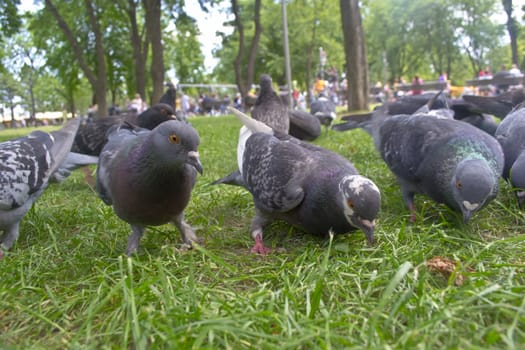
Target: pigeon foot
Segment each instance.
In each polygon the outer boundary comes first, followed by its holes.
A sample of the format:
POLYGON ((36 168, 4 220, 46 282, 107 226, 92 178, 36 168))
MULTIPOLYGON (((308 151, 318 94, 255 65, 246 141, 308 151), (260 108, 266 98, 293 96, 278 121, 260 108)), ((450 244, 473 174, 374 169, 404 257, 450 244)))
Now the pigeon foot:
POLYGON ((264 246, 262 238, 260 234, 257 234, 255 238, 255 244, 251 250, 252 253, 257 254, 264 256, 271 252, 271 249, 267 247, 264 246))

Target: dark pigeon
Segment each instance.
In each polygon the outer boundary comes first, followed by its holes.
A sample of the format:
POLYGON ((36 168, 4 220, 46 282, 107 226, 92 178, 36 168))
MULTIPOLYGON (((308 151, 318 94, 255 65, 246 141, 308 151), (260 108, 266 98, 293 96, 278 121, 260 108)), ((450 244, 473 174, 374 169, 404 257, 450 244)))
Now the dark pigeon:
POLYGON ((290 125, 287 106, 282 101, 278 94, 274 90, 272 86, 272 78, 266 74, 262 74, 260 78, 260 91, 253 108, 252 109, 251 114, 252 118, 266 124, 274 130, 288 135, 290 125))
POLYGON ((244 181, 254 200, 256 214, 251 223, 251 234, 255 242, 252 252, 264 255, 270 250, 263 245, 263 228, 279 218, 312 234, 326 235, 330 232, 340 234, 359 229, 363 230, 369 243, 374 243, 375 220, 380 208, 380 193, 376 185, 370 180, 360 175, 352 164, 345 158, 335 153, 273 130, 264 124, 248 117, 236 110, 231 109, 244 125, 241 130, 241 142, 246 143, 238 149, 242 152, 238 156, 244 181))
POLYGON ((172 107, 163 103, 159 103, 147 109, 139 115, 132 113, 119 116, 96 118, 85 124, 80 127, 77 134, 72 148, 72 152, 95 156, 99 155, 107 140, 107 133, 109 129, 116 125, 126 122, 136 125, 142 128, 152 129, 162 122, 174 119, 174 111, 172 107))
POLYGON ((321 132, 321 124, 318 118, 309 113, 305 111, 293 110, 289 112, 290 126, 289 130, 289 134, 301 140, 312 141, 319 137, 321 132))
POLYGON ((159 101, 159 103, 163 103, 169 105, 172 109, 174 112, 176 109, 176 104, 177 90, 173 83, 169 82, 165 84, 167 88, 165 92, 161 97, 159 101))
POLYGON ((126 254, 131 255, 137 251, 140 239, 147 226, 156 226, 172 222, 181 233, 184 244, 189 246, 198 239, 192 228, 184 220, 184 210, 189 202, 192 190, 196 181, 197 172, 203 172, 198 153, 199 137, 195 129, 189 124, 179 121, 166 121, 152 130, 135 128, 126 123, 109 134, 108 141, 100 155, 97 170, 97 191, 106 205, 112 205, 117 216, 131 225, 132 232, 128 240, 126 254))
POLYGON ((0 239, 0 259, 3 255, 2 249, 9 250, 19 237, 19 224, 34 203, 42 194, 49 184, 49 180, 52 175, 66 158, 72 145, 75 134, 79 126, 79 120, 70 120, 62 129, 48 133, 40 131, 35 131, 26 136, 0 143, 0 230, 4 232, 0 239))
POLYGON ((326 132, 332 123, 336 118, 336 111, 335 104, 329 99, 325 95, 320 94, 320 96, 316 100, 312 101, 310 108, 310 113, 318 118, 321 124, 325 126, 326 132))
MULTIPOLYGON (((262 74, 260 78, 260 92, 256 100, 251 113, 252 118, 265 124, 274 130, 286 134, 289 132, 290 122, 287 108, 278 94, 274 90, 272 86, 272 78, 266 74, 262 74)), ((221 184, 225 184, 245 187, 243 179, 239 170, 236 170, 220 179, 214 181, 211 185, 221 184)))
POLYGON ((516 107, 516 109, 505 117, 505 118, 500 124, 495 134, 496 138, 502 146, 505 157, 505 164, 503 170, 503 176, 512 186, 516 193, 520 207, 523 208, 525 205, 525 102, 516 107))
POLYGON ((426 114, 387 116, 382 109, 375 111, 371 119, 357 121, 351 125, 345 124, 345 129, 361 127, 371 134, 375 145, 387 165, 396 176, 400 184, 404 201, 411 213, 411 220, 415 222, 414 193, 422 193, 439 203, 443 203, 454 210, 462 213, 464 221, 468 222, 471 216, 492 200, 498 192, 498 180, 503 168, 503 153, 501 147, 493 137, 471 125, 454 119, 439 118, 426 114))
POLYGON ((514 89, 495 96, 462 95, 462 98, 466 101, 476 106, 481 113, 490 114, 502 119, 506 117, 516 106, 525 101, 525 88, 520 88, 518 89, 514 89))
MULTIPOLYGON (((434 99, 429 107, 429 111, 439 110, 441 111, 450 110, 451 116, 455 119, 464 121, 475 126, 493 136, 498 124, 491 115, 483 114, 478 107, 471 103, 461 99, 450 99, 442 94, 435 96, 436 94, 425 93, 420 95, 410 95, 404 96, 395 101, 390 101, 377 108, 382 108, 389 115, 413 114, 434 99)), ((342 120, 349 120, 354 121, 359 118, 369 119, 373 113, 364 113, 359 115, 350 115, 341 117, 342 120)), ((345 126, 342 124, 337 124, 336 129, 342 130, 345 126)))

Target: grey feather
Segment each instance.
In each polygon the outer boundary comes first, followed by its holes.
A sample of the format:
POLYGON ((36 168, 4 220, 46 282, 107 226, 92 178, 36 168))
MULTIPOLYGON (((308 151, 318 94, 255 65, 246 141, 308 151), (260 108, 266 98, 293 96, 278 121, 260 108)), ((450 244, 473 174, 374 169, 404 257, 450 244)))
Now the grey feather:
POLYGON ((104 203, 112 206, 117 216, 131 225, 132 232, 129 238, 126 253, 131 256, 138 248, 140 239, 146 227, 172 223, 178 228, 181 233, 184 244, 190 245, 198 240, 192 228, 184 220, 184 210, 189 202, 198 172, 203 173, 198 154, 199 137, 195 129, 189 124, 179 121, 168 121, 151 130, 138 128, 126 124, 109 134, 107 143, 101 153, 97 169, 97 190, 104 203))
MULTIPOLYGON (((70 120, 62 129, 48 133, 36 130, 27 136, 0 143, 0 229, 4 232, 0 240, 1 248, 8 250, 18 238, 20 222, 34 203, 41 195, 47 187, 51 176, 65 160, 69 152, 79 125, 79 120, 70 120)), ((0 258, 2 253, 0 249, 0 258)))
POLYGON ((260 91, 253 108, 252 107, 251 115, 254 120, 257 120, 267 125, 277 131, 287 134, 289 131, 289 119, 287 106, 283 104, 281 99, 273 89, 272 84, 272 78, 266 74, 262 74, 260 77, 260 91))
POLYGON ((342 156, 320 147, 304 142, 285 134, 253 126, 253 122, 249 124, 248 117, 237 111, 235 115, 254 132, 247 140, 242 162, 242 173, 245 185, 253 197, 256 210, 256 215, 252 221, 251 234, 255 241, 254 252, 265 254, 267 250, 262 243, 262 232, 264 227, 274 220, 281 219, 310 233, 325 235, 331 231, 337 234, 349 232, 358 228, 364 231, 369 242, 373 244, 375 220, 380 208, 380 194, 376 185, 370 180, 360 175, 352 164, 342 156))
POLYGON ((321 94, 316 100, 312 101, 310 108, 310 113, 318 118, 321 124, 325 126, 326 132, 332 123, 336 118, 336 111, 335 104, 325 96, 321 94))
MULTIPOLYGON (((260 91, 251 112, 252 118, 248 118, 247 124, 253 121, 259 121, 268 128, 284 133, 289 133, 290 121, 287 107, 283 103, 281 99, 273 89, 272 84, 272 78, 266 74, 262 74, 260 78, 260 91)), ((244 186, 242 179, 239 175, 242 170, 240 167, 245 139, 252 133, 241 127, 239 138, 238 149, 238 169, 229 174, 224 177, 214 181, 211 185, 220 184, 227 184, 231 185, 244 186)), ((230 111, 236 112, 230 108, 230 111)))
POLYGON ((465 223, 476 212, 492 200, 498 192, 498 180, 503 168, 503 153, 501 147, 494 138, 474 126, 457 120, 437 118, 433 115, 425 114, 388 116, 381 109, 373 113, 371 118, 353 123, 352 127, 361 127, 371 134, 377 149, 388 166, 398 179, 405 203, 411 211, 411 221, 415 220, 415 213, 413 199, 415 193, 422 193, 434 200, 462 213, 465 223))
POLYGON ((512 186, 516 192, 518 198, 518 202, 521 207, 525 207, 525 104, 520 104, 517 108, 507 115, 503 121, 499 125, 495 133, 496 138, 502 146, 505 157, 505 163, 503 171, 503 176, 512 186))

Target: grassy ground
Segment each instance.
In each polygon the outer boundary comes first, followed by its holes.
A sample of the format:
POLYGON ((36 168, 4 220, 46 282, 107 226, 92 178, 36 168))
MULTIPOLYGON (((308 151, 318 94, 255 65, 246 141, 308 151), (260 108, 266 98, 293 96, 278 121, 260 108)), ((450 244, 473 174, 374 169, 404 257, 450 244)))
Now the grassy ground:
MULTIPOLYGON (((249 254, 252 243, 248 229, 253 210, 251 196, 243 189, 226 186, 209 186, 210 182, 235 169, 238 122, 231 117, 202 118, 191 120, 201 136, 200 155, 206 172, 198 181, 185 217, 205 242, 202 247, 189 251, 180 251, 180 234, 168 225, 150 229, 142 240, 139 255, 130 259, 124 256, 129 229, 84 181, 82 172, 77 172, 60 185, 51 185, 22 222, 20 239, 0 264, 0 348, 13 349, 346 349, 414 349, 525 349, 525 218, 504 182, 499 197, 473 218, 468 226, 463 225, 460 218, 445 207, 417 197, 418 221, 410 225, 395 180, 373 148, 370 138, 362 131, 323 134, 316 142, 351 159, 361 173, 373 179, 382 191, 382 208, 376 233, 376 245, 369 248, 361 231, 327 240, 305 234, 282 223, 273 224, 265 233, 265 243, 278 249, 266 258, 249 254), (442 275, 426 262, 435 257, 442 257, 454 262, 452 275, 442 275)), ((12 138, 11 130, 0 132, 1 139, 12 138)))

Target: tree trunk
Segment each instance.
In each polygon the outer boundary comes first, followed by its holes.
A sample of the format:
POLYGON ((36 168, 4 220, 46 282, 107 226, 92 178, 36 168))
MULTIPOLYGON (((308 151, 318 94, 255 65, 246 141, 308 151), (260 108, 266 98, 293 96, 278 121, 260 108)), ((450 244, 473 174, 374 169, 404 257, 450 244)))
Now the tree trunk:
POLYGON ((96 46, 96 59, 97 65, 96 74, 89 66, 84 58, 82 50, 79 46, 74 34, 54 5, 51 0, 45 0, 45 6, 51 13, 57 22, 58 25, 64 34, 73 51, 75 58, 91 86, 95 96, 95 101, 98 106, 98 116, 106 116, 107 107, 106 96, 106 70, 103 44, 101 31, 94 13, 91 0, 85 0, 85 2, 91 27, 95 36, 96 46))
POLYGON ((248 61, 246 64, 246 74, 244 77, 242 70, 244 53, 245 51, 245 42, 244 27, 240 17, 239 8, 237 0, 232 0, 232 11, 235 17, 235 24, 239 37, 239 45, 237 55, 234 62, 234 68, 236 83, 243 100, 244 101, 254 81, 255 61, 257 54, 260 37, 262 33, 262 27, 260 21, 261 0, 255 0, 254 7, 254 22, 255 30, 248 54, 248 61))
POLYGON ((341 16, 344 40, 344 44, 346 61, 346 73, 348 85, 347 91, 348 107, 348 111, 363 110, 368 110, 369 89, 368 74, 368 67, 366 53, 366 47, 358 0, 340 0, 341 16))
POLYGON ((152 60, 150 70, 153 90, 150 99, 150 105, 154 103, 158 103, 163 94, 164 78, 163 46, 162 43, 161 16, 161 0, 144 0, 146 32, 148 39, 151 44, 152 52, 152 60))
POLYGON ((139 93, 144 98, 146 98, 146 61, 149 43, 147 37, 143 33, 139 33, 136 14, 137 4, 134 0, 128 0, 128 7, 126 11, 130 21, 131 30, 130 31, 130 36, 133 55, 135 84, 135 91, 131 93, 139 93))
POLYGON ((512 17, 513 7, 512 0, 502 0, 502 4, 507 15, 507 20, 506 24, 507 30, 509 34, 511 50, 512 58, 512 63, 518 65, 519 65, 518 49, 517 40, 518 35, 519 31, 519 27, 517 21, 512 17))

